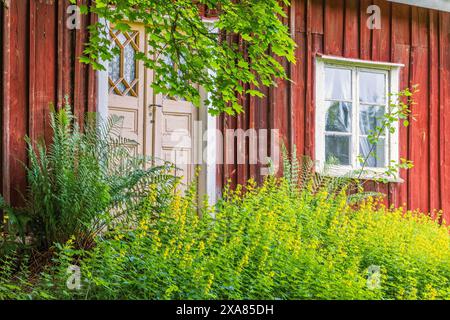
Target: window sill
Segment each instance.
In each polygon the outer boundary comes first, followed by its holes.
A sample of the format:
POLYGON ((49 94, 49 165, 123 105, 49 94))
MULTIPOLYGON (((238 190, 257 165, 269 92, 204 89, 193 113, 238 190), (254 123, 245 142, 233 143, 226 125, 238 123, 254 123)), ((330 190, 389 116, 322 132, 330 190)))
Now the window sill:
POLYGON ((383 179, 388 183, 403 183, 405 182, 401 177, 397 176, 396 177, 384 175, 383 172, 379 171, 366 172, 361 174, 349 167, 329 167, 326 172, 321 168, 316 168, 316 171, 320 174, 324 176, 333 177, 347 177, 351 179, 366 180, 379 180, 383 179))

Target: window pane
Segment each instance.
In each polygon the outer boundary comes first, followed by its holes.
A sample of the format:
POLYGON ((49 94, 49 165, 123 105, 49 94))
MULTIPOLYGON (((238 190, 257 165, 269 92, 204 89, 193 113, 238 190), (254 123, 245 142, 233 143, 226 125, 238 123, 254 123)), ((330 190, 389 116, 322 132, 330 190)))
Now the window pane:
POLYGON ((352 94, 351 90, 352 86, 351 81, 351 70, 346 69, 330 68, 325 68, 325 81, 326 83, 325 88, 326 92, 325 93, 326 99, 341 100, 352 101, 352 94))
POLYGON ((130 42, 124 49, 124 77, 126 81, 127 81, 129 85, 136 79, 136 61, 135 54, 136 56, 136 51, 131 44, 130 42))
POLYGON ((339 132, 351 132, 352 130, 351 126, 352 122, 352 106, 350 103, 340 102, 328 102, 328 110, 326 116, 326 131, 339 132))
POLYGON ((385 74, 377 73, 363 72, 359 72, 359 86, 360 90, 359 95, 360 102, 367 103, 382 104, 386 104, 386 79, 385 74))
POLYGON ((138 78, 137 69, 136 54, 139 50, 139 32, 135 31, 129 32, 123 32, 115 30, 110 30, 110 39, 112 43, 111 48, 119 51, 119 53, 114 53, 114 55, 108 66, 110 90, 111 88, 115 94, 122 95, 137 96, 137 85, 136 81, 138 78))
MULTIPOLYGON (((120 54, 114 54, 114 55, 111 61, 110 60, 108 66, 109 76, 112 82, 116 83, 120 78, 120 61, 121 59, 120 54)), ((116 46, 117 45, 113 44, 112 48, 115 48, 116 46)))
POLYGON ((325 149, 326 159, 327 163, 338 165, 350 165, 350 146, 351 136, 340 136, 326 135, 326 144, 325 149))
POLYGON ((385 108, 382 106, 374 106, 360 105, 360 133, 363 135, 368 135, 376 131, 377 127, 382 127, 383 118, 385 113, 385 108))
POLYGON ((379 139, 378 144, 376 145, 371 144, 367 138, 361 136, 360 141, 360 155, 365 161, 366 157, 367 159, 365 167, 378 168, 383 168, 386 166, 385 155, 385 139, 379 139))

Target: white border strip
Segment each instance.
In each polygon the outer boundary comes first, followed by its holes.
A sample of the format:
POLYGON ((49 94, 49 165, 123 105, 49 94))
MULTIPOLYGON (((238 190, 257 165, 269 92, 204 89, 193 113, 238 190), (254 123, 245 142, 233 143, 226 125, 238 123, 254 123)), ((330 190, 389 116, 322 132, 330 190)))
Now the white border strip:
POLYGON ((448 0, 389 0, 387 1, 405 4, 409 5, 414 6, 422 7, 442 11, 450 12, 450 1, 448 0))

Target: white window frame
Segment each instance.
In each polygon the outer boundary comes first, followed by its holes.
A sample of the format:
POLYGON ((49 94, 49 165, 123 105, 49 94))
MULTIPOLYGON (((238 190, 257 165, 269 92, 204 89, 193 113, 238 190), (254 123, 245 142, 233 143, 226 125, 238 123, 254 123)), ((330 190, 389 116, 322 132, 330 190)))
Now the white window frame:
MULTIPOLYGON (((359 99, 357 99, 359 80, 359 72, 367 71, 381 73, 386 75, 387 82, 386 91, 386 110, 389 110, 389 93, 394 95, 399 92, 399 83, 400 69, 405 65, 401 64, 384 62, 378 62, 322 55, 318 55, 316 59, 316 75, 315 88, 316 92, 315 119, 315 148, 316 170, 317 172, 333 176, 341 176, 350 175, 357 170, 361 168, 357 160, 357 156, 359 153, 359 141, 360 135, 358 131, 359 125, 359 116, 355 117, 354 114, 359 114, 360 106, 359 99), (325 67, 341 68, 352 71, 352 127, 354 131, 352 135, 351 144, 351 157, 350 161, 351 165, 327 165, 327 169, 325 173, 325 132, 327 105, 326 107, 325 84, 325 67)), ((365 168, 364 173, 356 175, 362 179, 372 179, 382 177, 392 182, 402 182, 398 172, 395 177, 382 175, 386 171, 388 166, 394 163, 399 163, 399 122, 394 123, 395 133, 386 132, 386 146, 385 150, 386 168, 365 168)))

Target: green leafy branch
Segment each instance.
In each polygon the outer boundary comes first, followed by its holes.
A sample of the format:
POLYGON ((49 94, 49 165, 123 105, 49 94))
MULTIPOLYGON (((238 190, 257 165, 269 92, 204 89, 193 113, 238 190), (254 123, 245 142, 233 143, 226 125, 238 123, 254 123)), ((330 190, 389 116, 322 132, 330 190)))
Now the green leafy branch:
MULTIPOLYGON (((287 73, 281 62, 284 58, 291 63, 295 63, 295 43, 291 37, 288 26, 283 22, 287 17, 285 9, 289 4, 289 0, 244 0, 240 1, 228 0, 179 0, 175 1, 159 0, 97 0, 93 6, 81 6, 81 13, 93 13, 119 31, 130 31, 129 21, 144 24, 148 37, 146 50, 138 53, 137 58, 143 62, 146 68, 153 70, 155 75, 152 86, 156 93, 181 97, 199 106, 201 102, 198 85, 210 93, 205 103, 210 113, 216 115, 220 113, 235 114, 244 111, 238 96, 246 94, 263 98, 262 88, 274 86, 276 79, 288 79, 287 73), (199 8, 201 4, 217 12, 217 18, 214 22, 206 23, 202 19, 199 8)), ((101 70, 105 69, 101 62, 111 60, 118 51, 112 50, 108 27, 99 22, 89 26, 90 38, 81 61, 101 70)))
MULTIPOLYGON (((414 85, 411 90, 409 87, 395 94, 390 94, 389 110, 382 116, 376 119, 381 123, 374 130, 370 130, 367 138, 371 146, 369 152, 366 157, 358 156, 358 160, 361 165, 361 169, 357 170, 358 174, 357 180, 361 178, 363 174, 367 172, 366 168, 370 158, 377 158, 376 147, 379 143, 381 138, 388 132, 392 134, 396 132, 399 121, 404 127, 408 127, 410 124, 410 120, 415 120, 411 112, 411 107, 416 104, 413 97, 419 90, 418 85, 414 85)), ((401 157, 399 162, 392 160, 384 172, 376 174, 373 179, 380 182, 387 183, 390 178, 395 178, 397 175, 400 169, 410 169, 414 166, 412 161, 401 157)))

